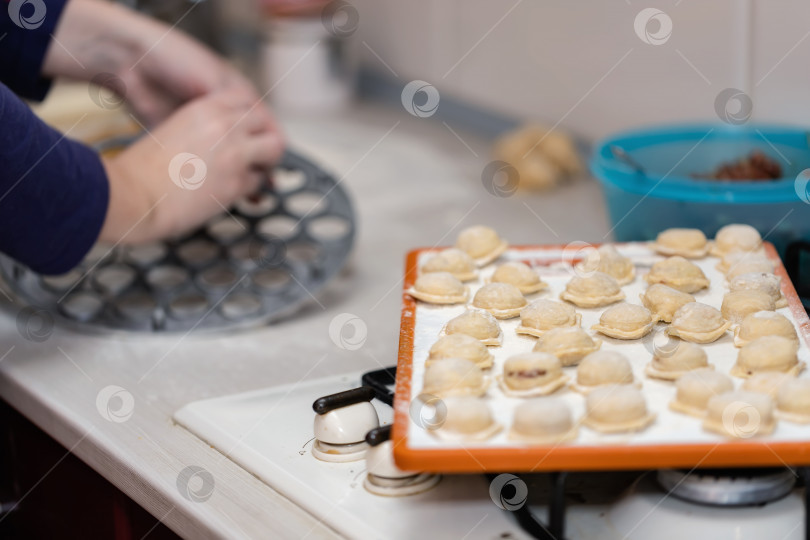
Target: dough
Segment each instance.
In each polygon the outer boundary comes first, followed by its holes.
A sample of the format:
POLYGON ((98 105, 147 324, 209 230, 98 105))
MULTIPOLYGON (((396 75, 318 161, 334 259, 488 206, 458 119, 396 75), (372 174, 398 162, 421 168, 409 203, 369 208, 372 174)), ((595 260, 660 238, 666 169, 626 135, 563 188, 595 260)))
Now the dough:
POLYGON ((470 291, 455 277, 451 274, 446 272, 438 272, 425 274, 418 277, 414 285, 406 293, 417 299, 428 303, 439 304, 454 304, 466 302, 470 291))
POLYGON ((691 294, 685 293, 663 284, 653 284, 648 287, 644 293, 640 294, 641 303, 654 314, 655 318, 665 322, 670 323, 676 310, 688 303, 695 302, 695 298, 691 294))
POLYGON ((781 387, 787 382, 796 378, 786 373, 769 371, 756 373, 742 383, 741 389, 746 391, 766 394, 775 399, 781 387))
POLYGON ((537 273, 524 263, 516 261, 505 263, 499 266, 492 275, 491 282, 496 283, 503 283, 510 284, 518 288, 522 294, 532 294, 544 289, 548 288, 548 284, 542 281, 537 273))
POLYGON ((780 390, 776 398, 777 414, 781 419, 796 423, 806 424, 810 422, 810 379, 791 379, 780 386, 780 390))
POLYGON ((459 358, 447 358, 425 367, 423 390, 424 393, 438 396, 442 398, 452 396, 481 396, 486 392, 489 382, 479 367, 471 361, 459 358))
POLYGON ((762 239, 758 231, 749 225, 739 224, 732 224, 723 227, 716 233, 712 253, 713 254, 721 257, 729 252, 740 251, 749 252, 754 251, 760 248, 762 244, 762 239))
POLYGON ((616 280, 610 276, 601 272, 594 272, 587 276, 574 276, 566 285, 565 291, 560 294, 560 298, 583 308, 590 308, 608 305, 622 300, 625 296, 616 280))
POLYGON ((576 267, 579 271, 587 273, 597 271, 604 273, 614 278, 619 285, 625 285, 631 283, 635 278, 635 267, 630 259, 620 254, 612 244, 604 244, 597 249, 590 252, 585 259, 576 267))
POLYGON ((757 338, 741 348, 738 354, 737 361, 731 370, 731 375, 743 378, 749 377, 755 373, 760 372, 773 371, 797 375, 804 367, 804 363, 799 361, 797 355, 797 343, 791 340, 780 336, 772 335, 757 338))
POLYGON ((726 279, 730 282, 740 276, 752 273, 773 273, 775 266, 770 260, 766 259, 743 259, 743 260, 731 266, 726 273, 726 279))
POLYGON ((656 416, 648 411, 645 399, 641 391, 633 386, 625 385, 607 385, 595 389, 589 393, 586 399, 586 412, 583 422, 586 426, 603 433, 629 432, 642 430, 651 424, 656 416))
POLYGON ((476 364, 479 368, 484 369, 491 367, 493 363, 493 355, 489 352, 487 347, 477 339, 471 336, 464 334, 452 334, 441 337, 430 349, 428 357, 425 364, 428 366, 438 361, 449 358, 460 358, 468 360, 476 364))
POLYGON ((648 309, 639 305, 622 302, 606 309, 600 317, 600 322, 590 328, 612 338, 628 340, 638 339, 649 333, 657 322, 648 309))
POLYGON ((460 281, 468 281, 476 279, 477 274, 474 260, 466 253, 456 248, 450 248, 442 251, 428 259, 423 265, 421 269, 421 273, 449 272, 460 281))
POLYGON ((687 258, 702 258, 708 254, 710 246, 704 233, 698 229, 680 228, 671 228, 659 233, 653 247, 656 252, 668 256, 681 256, 687 258))
POLYGON ((506 395, 517 397, 525 397, 549 394, 565 385, 569 377, 563 373, 560 361, 556 356, 548 353, 532 352, 513 355, 505 361, 502 375, 498 379, 499 385, 506 395))
POLYGON ((733 391, 714 396, 708 402, 706 415, 703 425, 704 429, 730 437, 737 438, 749 438, 754 436, 770 434, 775 427, 773 400, 768 396, 763 394, 741 391, 733 391))
POLYGON ((734 324, 739 324, 748 315, 760 311, 773 311, 775 308, 774 300, 766 293, 758 290, 741 290, 727 293, 724 295, 721 307, 721 313, 726 320, 734 324))
POLYGON ((475 294, 472 303, 474 307, 485 310, 498 319, 506 319, 516 317, 520 314, 520 312, 528 303, 518 288, 513 285, 505 283, 489 283, 481 287, 475 294))
POLYGON ((781 277, 775 275, 770 273, 759 272, 736 275, 729 283, 731 292, 746 290, 756 290, 766 293, 774 302, 775 308, 782 308, 787 306, 787 301, 781 291, 781 277))
POLYGON ((515 407, 512 426, 509 435, 509 439, 536 444, 557 444, 575 439, 578 434, 578 429, 574 423, 571 409, 565 401, 559 398, 551 397, 541 397, 527 400, 515 407))
POLYGON ((676 382, 676 397, 669 403, 669 408, 677 412, 699 417, 705 416, 708 402, 713 396, 733 391, 734 387, 732 380, 728 375, 709 369, 698 369, 684 374, 676 382))
POLYGON ((654 263, 646 277, 646 280, 650 285, 658 283, 663 284, 685 293, 694 293, 709 286, 709 281, 703 272, 700 268, 683 257, 679 256, 673 256, 666 259, 654 263))
POLYGON ((633 384, 635 380, 630 362, 625 355, 616 351, 601 350, 588 354, 581 362, 577 368, 576 382, 571 388, 581 393, 587 393, 600 386, 618 384, 633 384))
POLYGON ((439 428, 431 431, 438 438, 454 441, 462 441, 466 440, 475 441, 485 440, 497 434, 502 428, 496 421, 489 406, 485 400, 469 397, 455 397, 444 400, 446 411, 443 423, 439 428))
POLYGON ((720 338, 730 326, 730 322, 724 320, 720 311, 706 304, 698 302, 691 302, 684 305, 675 312, 670 327, 665 331, 670 335, 695 343, 710 343, 720 338))
POLYGON ((541 336, 533 348, 533 352, 544 352, 554 354, 561 362, 563 366, 575 365, 588 354, 597 350, 601 345, 601 340, 592 337, 584 330, 578 327, 564 327, 550 330, 541 336))
POLYGON ((532 302, 520 312, 521 321, 515 332, 519 334, 526 334, 539 337, 549 330, 560 327, 579 326, 581 317, 570 305, 564 303, 546 299, 537 299, 532 302))
POLYGON ((758 263, 769 264, 771 269, 765 272, 773 272, 773 266, 769 259, 761 251, 749 252, 733 251, 724 255, 721 260, 716 266, 716 269, 724 274, 728 274, 729 270, 739 264, 746 263, 758 263))
POLYGON ((462 230, 457 238, 456 247, 466 253, 473 258, 478 266, 483 266, 490 263, 502 254, 509 245, 499 237, 496 231, 489 227, 478 225, 462 230))
POLYGON ((673 351, 665 353, 660 352, 654 355, 651 361, 645 368, 645 373, 650 377, 667 380, 676 380, 688 372, 699 369, 710 367, 707 355, 704 349, 698 345, 684 341, 678 341, 677 345, 673 351))
POLYGON ((777 335, 793 341, 799 346, 799 338, 795 328, 791 321, 782 314, 772 311, 760 311, 754 313, 748 314, 734 330, 734 343, 737 347, 741 347, 760 337, 768 335, 777 335))
POLYGON ((442 330, 442 334, 448 335, 455 334, 464 334, 469 335, 477 339, 486 345, 493 346, 497 346, 501 345, 503 336, 497 320, 488 312, 480 310, 467 310, 462 314, 450 320, 442 330))

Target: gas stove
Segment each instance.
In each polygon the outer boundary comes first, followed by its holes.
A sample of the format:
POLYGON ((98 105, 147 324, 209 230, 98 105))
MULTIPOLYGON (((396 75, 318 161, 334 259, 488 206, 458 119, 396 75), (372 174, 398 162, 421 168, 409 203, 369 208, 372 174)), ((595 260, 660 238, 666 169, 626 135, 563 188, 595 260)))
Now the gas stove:
POLYGON ((572 540, 611 539, 684 539, 739 540, 769 538, 788 540, 805 538, 805 469, 713 469, 525 474, 499 474, 443 475, 436 483, 407 496, 383 496, 368 490, 369 468, 365 460, 329 463, 312 455, 316 444, 313 435, 313 401, 364 385, 377 393, 371 403, 383 426, 391 423, 392 411, 389 404, 394 369, 326 378, 190 403, 174 414, 177 422, 345 536, 353 538, 564 538, 572 540))

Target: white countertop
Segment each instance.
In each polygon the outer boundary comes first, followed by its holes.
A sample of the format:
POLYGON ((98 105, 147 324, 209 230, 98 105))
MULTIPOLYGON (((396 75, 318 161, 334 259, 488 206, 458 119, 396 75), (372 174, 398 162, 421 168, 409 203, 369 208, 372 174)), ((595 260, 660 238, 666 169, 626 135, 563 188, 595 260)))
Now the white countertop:
POLYGON ((291 144, 340 178, 352 195, 359 221, 356 247, 346 270, 313 302, 291 319, 268 327, 225 336, 86 336, 57 327, 47 341, 36 343, 21 338, 15 320, 21 306, 0 300, 0 396, 180 535, 187 537, 286 537, 335 537, 335 532, 170 420, 173 411, 194 400, 352 371, 367 370, 395 364, 399 330, 401 278, 405 251, 418 246, 452 244, 459 229, 478 222, 493 226, 512 243, 566 243, 574 240, 601 241, 609 228, 599 189, 594 180, 580 180, 550 193, 498 199, 483 189, 480 173, 489 159, 487 142, 429 119, 418 119, 397 111, 366 105, 345 114, 318 118, 282 117, 291 144), (328 331, 332 318, 343 312, 358 315, 368 326, 366 343, 357 351, 340 350, 331 340, 328 331), (100 390, 112 384, 122 387, 134 397, 134 413, 124 422, 110 422, 100 415, 95 402, 100 390), (216 486, 208 500, 194 503, 181 496, 177 486, 178 472, 194 464, 212 473, 216 486))

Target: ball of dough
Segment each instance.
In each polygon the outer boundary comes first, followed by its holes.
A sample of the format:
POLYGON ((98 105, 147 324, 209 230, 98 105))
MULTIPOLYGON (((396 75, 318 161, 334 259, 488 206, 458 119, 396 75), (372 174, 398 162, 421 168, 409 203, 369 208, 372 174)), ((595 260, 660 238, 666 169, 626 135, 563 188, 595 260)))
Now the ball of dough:
POLYGON ((735 330, 735 345, 740 347, 760 337, 771 335, 777 335, 793 341, 798 346, 799 339, 795 328, 793 324, 788 318, 781 314, 773 311, 760 311, 746 315, 740 324, 735 330))
POLYGON ((810 379, 792 379, 782 384, 776 398, 777 408, 782 418, 789 421, 799 423, 810 423, 810 379))
POLYGON ((505 243, 499 236, 495 230, 489 227, 481 225, 475 225, 467 228, 461 231, 457 239, 456 247, 466 253, 475 260, 487 259, 491 257, 495 254, 500 254, 505 247, 505 243))
POLYGON ((658 319, 668 323, 671 322, 675 311, 687 303, 694 302, 695 298, 690 294, 682 292, 666 285, 657 283, 649 286, 644 293, 640 295, 641 300, 643 305, 649 309, 658 319))
POLYGON ((698 302, 692 302, 684 305, 675 312, 670 327, 666 329, 668 334, 696 343, 708 343, 718 340, 732 324, 725 320, 720 311, 706 304, 698 302))
POLYGON ((653 264, 649 272, 646 277, 646 281, 650 284, 660 283, 685 293, 694 293, 709 286, 709 281, 701 269, 696 265, 681 256, 673 256, 653 264))
POLYGON ((775 275, 770 273, 758 272, 753 273, 741 274, 731 279, 729 285, 731 292, 747 290, 754 290, 762 292, 768 295, 774 302, 776 308, 786 307, 787 303, 781 291, 781 277, 775 275))
POLYGON ((489 352, 486 346, 479 340, 474 337, 464 334, 452 334, 441 337, 430 349, 426 363, 426 366, 438 361, 450 358, 460 358, 468 360, 474 363, 481 368, 487 368, 492 366, 493 356, 489 352))
POLYGON ((651 423, 654 418, 648 411, 645 399, 641 391, 630 385, 608 385, 596 388, 587 395, 586 402, 586 414, 583 422, 590 427, 603 432, 613 432, 634 431, 642 429, 651 423))
POLYGON ((548 443, 559 442, 577 437, 571 409, 565 401, 559 398, 549 397, 541 397, 526 400, 515 408, 512 426, 512 437, 518 439, 529 440, 540 443, 548 443))
POLYGON ((714 396, 708 401, 704 428, 726 436, 737 438, 747 438, 771 433, 775 426, 773 401, 768 395, 742 391, 734 391, 714 396))
POLYGON ((768 395, 772 398, 776 398, 781 387, 787 382, 796 378, 788 373, 774 372, 761 372, 754 374, 743 382, 741 389, 749 392, 762 393, 768 395))
POLYGON ((704 349, 696 344, 684 341, 678 340, 674 347, 666 350, 657 350, 650 363, 646 373, 652 377, 668 380, 673 380, 677 379, 690 371, 709 367, 708 357, 704 349))
POLYGON ((588 354, 597 350, 601 345, 601 341, 592 337, 584 330, 578 327, 564 327, 550 330, 541 336, 533 348, 533 352, 544 352, 554 354, 561 362, 563 366, 569 366, 577 363, 588 354))
POLYGON ((761 311, 773 311, 775 308, 774 300, 766 293, 758 290, 739 290, 726 293, 723 298, 721 308, 721 312, 724 318, 732 323, 739 324, 749 314, 761 311))
POLYGON ((602 350, 588 354, 581 362, 577 368, 576 382, 579 388, 584 390, 607 384, 631 384, 635 381, 631 365, 626 356, 616 351, 602 350))
POLYGON ((619 285, 624 285, 633 281, 635 277, 635 268, 631 260, 627 257, 621 255, 612 244, 604 244, 597 249, 590 252, 582 263, 577 268, 583 272, 593 272, 598 271, 613 277, 619 285))
POLYGON ((686 373, 676 380, 676 397, 670 404, 670 408, 676 411, 700 417, 705 414, 708 402, 713 396, 733 391, 734 387, 731 378, 724 374, 710 369, 700 369, 686 373))
POLYGON ((530 294, 548 287, 547 283, 542 282, 538 274, 524 263, 515 261, 505 263, 499 266, 494 272, 491 279, 492 283, 503 283, 510 284, 516 287, 524 294, 530 294))
POLYGON ((804 365, 798 362, 797 351, 797 344, 793 341, 780 336, 763 336, 752 341, 740 349, 736 363, 730 373, 735 376, 746 378, 758 372, 771 371, 786 373, 797 374, 804 365))
POLYGON ((527 390, 547 385, 560 380, 563 376, 560 360, 550 353, 531 352, 511 356, 505 361, 503 371, 503 382, 509 388, 515 390, 527 390))
POLYGON ((704 233, 698 229, 682 228, 670 228, 658 234, 654 247, 657 252, 670 256, 677 255, 688 258, 699 258, 705 256, 708 251, 708 242, 704 233))
POLYGON ((465 437, 476 438, 491 436, 496 425, 491 409, 485 400, 469 397, 457 397, 444 400, 446 410, 444 420, 440 428, 436 431, 465 437))
POLYGON ((621 290, 617 281, 612 277, 601 272, 594 272, 584 276, 575 276, 566 284, 565 291, 559 296, 563 299, 581 307, 596 307, 610 304, 624 299, 624 294, 621 290))
POLYGON ((486 381, 480 368, 474 363, 468 360, 459 358, 448 358, 431 364, 425 368, 423 387, 423 392, 443 397, 448 396, 469 395, 478 396, 483 394, 486 390, 486 381))
POLYGON ((466 334, 480 340, 486 344, 498 344, 501 335, 501 331, 497 321, 490 313, 480 310, 468 310, 460 315, 452 319, 445 325, 445 334, 466 334))
POLYGON ((734 251, 754 251, 760 248, 762 244, 762 238, 758 231, 749 225, 741 224, 733 224, 722 227, 716 234, 714 242, 715 246, 715 252, 720 255, 734 251))
POLYGON ((601 333, 617 339, 638 339, 650 332, 656 321, 648 309, 639 305, 622 302, 605 310, 600 317, 600 322, 591 328, 601 333))
POLYGON ((433 256, 425 262, 421 269, 422 273, 448 272, 461 281, 466 281, 476 278, 475 264, 472 258, 466 253, 456 248, 450 248, 444 250, 433 256))
POLYGON ((546 299, 537 299, 532 302, 520 312, 521 323, 517 330, 518 333, 524 333, 539 336, 551 329, 559 327, 578 326, 580 322, 580 316, 572 306, 564 303, 546 299))
POLYGON ((475 294, 472 303, 474 307, 488 311, 493 314, 496 318, 508 318, 518 316, 522 308, 528 303, 518 288, 513 285, 505 283, 490 283, 481 287, 475 294))

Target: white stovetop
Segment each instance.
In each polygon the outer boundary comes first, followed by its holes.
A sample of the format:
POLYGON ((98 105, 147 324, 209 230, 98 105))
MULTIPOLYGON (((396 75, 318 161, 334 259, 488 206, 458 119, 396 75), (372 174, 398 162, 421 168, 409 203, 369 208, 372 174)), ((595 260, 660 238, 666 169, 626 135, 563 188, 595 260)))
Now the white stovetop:
POLYGON ((461 227, 481 221, 493 225, 513 243, 564 243, 574 240, 601 241, 608 228, 598 187, 593 180, 581 181, 550 194, 496 200, 482 188, 480 173, 489 158, 485 142, 455 129, 478 158, 441 123, 364 105, 348 114, 317 119, 282 118, 288 137, 299 149, 342 178, 353 195, 359 220, 358 243, 347 270, 295 318, 263 329, 224 336, 85 336, 57 328, 47 341, 36 343, 21 338, 15 320, 20 307, 0 299, 0 396, 178 533, 196 537, 267 537, 270 532, 281 537, 335 537, 336 532, 170 420, 173 412, 195 400, 394 364, 399 331, 400 285, 404 253, 415 246, 451 243, 461 227), (366 323, 369 332, 363 346, 355 351, 338 348, 329 337, 330 321, 340 313, 354 313, 366 323), (206 502, 193 502, 182 497, 177 487, 178 473, 190 465, 203 467, 215 478, 215 488, 206 502), (101 391, 111 385, 120 386, 133 396, 134 410, 124 422, 111 422, 101 415, 96 401, 101 391))

